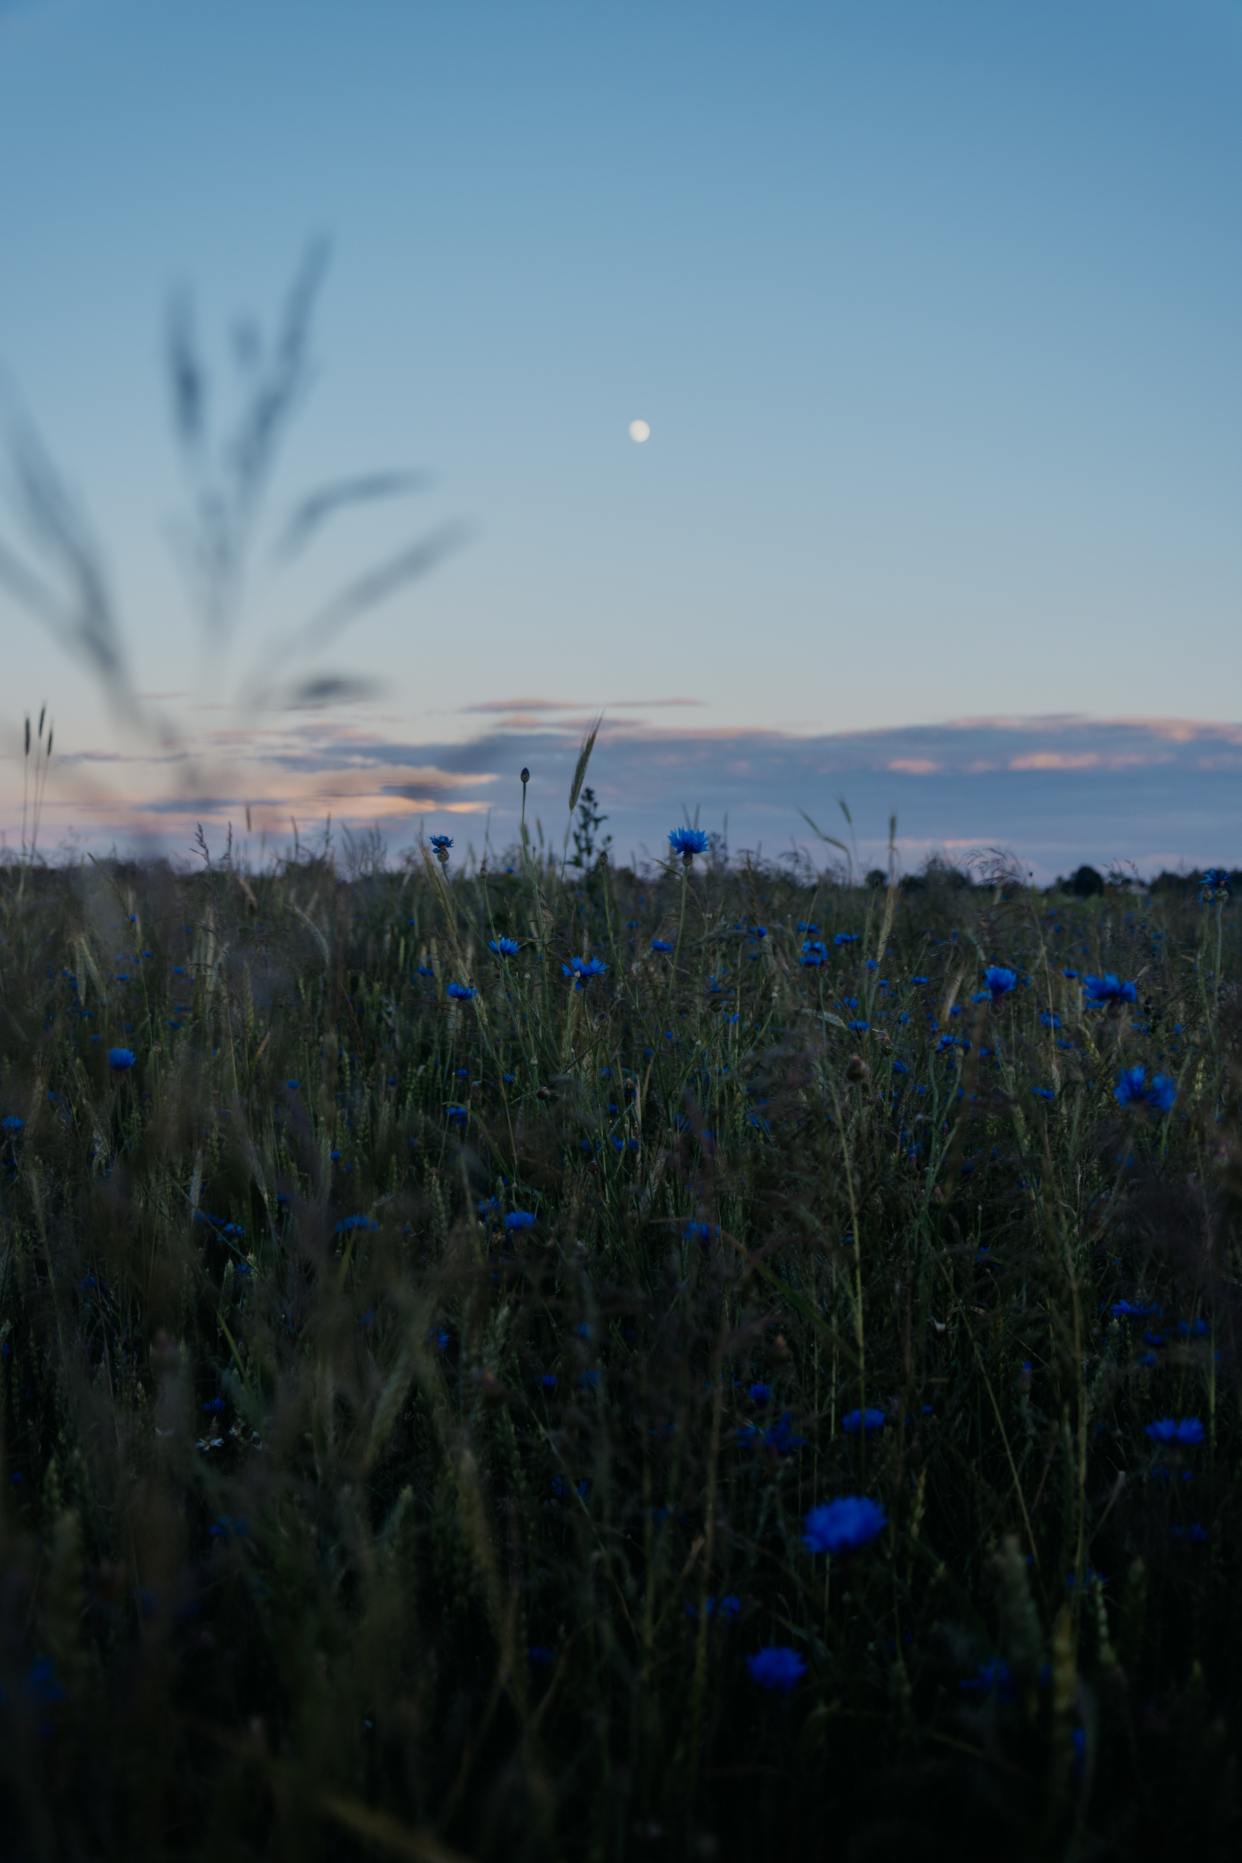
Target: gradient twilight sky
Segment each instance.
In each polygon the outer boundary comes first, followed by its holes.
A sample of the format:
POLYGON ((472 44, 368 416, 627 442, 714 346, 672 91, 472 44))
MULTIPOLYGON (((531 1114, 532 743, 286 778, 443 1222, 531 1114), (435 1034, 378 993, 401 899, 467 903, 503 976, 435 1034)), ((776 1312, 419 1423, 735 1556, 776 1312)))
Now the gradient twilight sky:
MULTIPOLYGON (((86 508, 113 577, 138 686, 159 693, 200 749, 226 747, 226 708, 250 657, 239 640, 282 632, 354 573, 454 518, 470 526, 466 544, 306 667, 380 681, 373 700, 265 721, 250 762, 175 806, 165 764, 140 761, 77 665, 0 590, 6 669, 0 823, 13 838, 20 714, 50 699, 59 750, 110 776, 113 802, 52 793, 51 832, 120 833, 140 815, 173 829, 254 798, 271 817, 380 819, 400 843, 452 802, 461 839, 510 832, 522 761, 559 842, 568 767, 585 719, 608 708, 592 774, 620 845, 656 844, 687 807, 752 847, 807 842, 798 804, 830 830, 837 793, 859 796, 862 841, 874 847, 893 807, 920 848, 1004 842, 1042 871, 1079 859, 1236 861, 1237 632, 1242 581, 1242 11, 1234 0, 864 0, 401 5, 385 0, 0 0, 0 374, 86 508), (336 477, 407 466, 433 475, 430 490, 340 514, 283 577, 259 549, 236 650, 204 656, 162 529, 187 503, 162 380, 164 313, 173 287, 188 283, 222 399, 237 377, 229 335, 242 312, 270 331, 309 236, 333 241, 311 341, 317 378, 280 459, 269 514, 336 477), (646 446, 626 437, 636 416, 653 426, 646 446)), ((0 486, 0 546, 35 562, 0 486)))

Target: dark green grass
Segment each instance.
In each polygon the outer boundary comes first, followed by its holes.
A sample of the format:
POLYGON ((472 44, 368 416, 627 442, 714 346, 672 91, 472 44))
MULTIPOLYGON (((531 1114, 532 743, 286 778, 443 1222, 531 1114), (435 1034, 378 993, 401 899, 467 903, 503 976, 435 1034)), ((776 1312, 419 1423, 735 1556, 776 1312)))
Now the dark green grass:
POLYGON ((1108 895, 1083 903, 1015 890, 862 891, 708 861, 644 879, 599 867, 568 883, 550 862, 515 855, 510 869, 463 877, 430 861, 341 880, 322 859, 263 874, 98 868, 0 873, 0 1114, 25 1121, 0 1141, 0 1759, 7 1858, 770 1858, 781 1856, 1107 1857, 1226 1854, 1238 1833, 1238 1594, 1239 1009, 1237 907, 1108 895), (809 1508, 850 1492, 882 1502, 888 1528, 852 1556, 826 1558, 801 1543, 809 1508), (1117 1105, 1118 1071, 1138 1061, 1178 1082, 1167 1116, 1117 1105), (745 1658, 772 1643, 797 1650, 807 1670, 787 1696, 757 1687, 745 1658), (1067 967, 1136 979, 1136 1005, 1090 1011, 1067 967), (1144 1431, 1158 1417, 1201 1419, 1202 1444, 1160 1449, 1144 1431), (1013 994, 976 1002, 989 962, 1017 970, 1013 994), (878 1434, 847 1436, 842 1417, 861 1406, 884 1411, 878 1434), (828 962, 803 966, 801 921, 818 925, 828 962), (577 990, 561 965, 586 954, 608 967, 577 990))

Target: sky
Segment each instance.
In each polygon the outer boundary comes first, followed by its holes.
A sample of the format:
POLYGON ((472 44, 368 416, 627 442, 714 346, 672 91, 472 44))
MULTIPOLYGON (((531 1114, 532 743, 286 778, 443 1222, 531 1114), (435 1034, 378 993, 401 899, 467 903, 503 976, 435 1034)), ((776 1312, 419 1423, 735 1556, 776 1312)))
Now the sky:
POLYGON ((22 716, 47 702, 56 734, 39 838, 44 851, 152 840, 185 850, 200 819, 214 842, 245 813, 275 843, 295 820, 379 825, 394 849, 436 830, 477 851, 513 837, 525 763, 531 809, 558 843, 582 731, 604 714, 590 773, 618 854, 652 853, 685 816, 773 858, 844 829, 844 797, 862 861, 876 858, 896 811, 901 862, 1005 848, 1040 878, 1078 863, 1237 864, 1242 453, 1242 11, 1233 0, 866 1, 395 4, 379 0, 0 0, 0 641, 0 833, 22 841, 22 716), (247 398, 270 381, 294 279, 322 253, 291 411, 257 502, 232 607, 213 624, 187 566, 186 521, 221 479, 247 398), (195 469, 171 421, 167 334, 172 304, 187 306, 208 418, 195 469), (289 533, 287 514, 343 482, 366 490, 289 533))

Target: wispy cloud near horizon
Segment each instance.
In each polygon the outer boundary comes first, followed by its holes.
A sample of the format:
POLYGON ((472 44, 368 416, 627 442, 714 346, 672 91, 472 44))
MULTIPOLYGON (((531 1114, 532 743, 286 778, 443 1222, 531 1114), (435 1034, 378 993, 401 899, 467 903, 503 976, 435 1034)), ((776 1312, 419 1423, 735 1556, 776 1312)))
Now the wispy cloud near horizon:
MULTIPOLYGON (((589 773, 620 859, 661 854, 668 829, 688 813, 706 827, 727 832, 731 849, 773 855, 798 846, 819 857, 800 810, 848 838, 837 805, 843 799, 853 818, 861 864, 882 860, 890 813, 898 817, 898 847, 908 868, 936 850, 959 856, 1006 849, 1042 878, 1078 864, 1231 864, 1236 857, 1236 771, 1242 764, 1242 725, 1158 718, 1096 719, 1080 715, 979 717, 894 728, 802 734, 765 727, 673 726, 647 721, 631 701, 606 707, 589 773)), ((558 845, 585 718, 550 700, 537 722, 513 728, 506 708, 488 729, 461 742, 375 730, 364 715, 280 720, 248 732, 224 724, 190 735, 181 749, 144 755, 74 748, 54 760, 45 809, 45 845, 75 830, 77 845, 168 851, 196 824, 241 832, 248 805, 255 834, 280 837, 292 823, 326 818, 353 828, 378 824, 401 846, 440 816, 455 818, 459 849, 504 848, 516 839, 522 765, 531 769, 528 812, 558 845)), ((21 799, 12 763, 8 797, 1 812, 8 842, 15 840, 21 799)), ((490 717, 492 704, 468 708, 490 717)))

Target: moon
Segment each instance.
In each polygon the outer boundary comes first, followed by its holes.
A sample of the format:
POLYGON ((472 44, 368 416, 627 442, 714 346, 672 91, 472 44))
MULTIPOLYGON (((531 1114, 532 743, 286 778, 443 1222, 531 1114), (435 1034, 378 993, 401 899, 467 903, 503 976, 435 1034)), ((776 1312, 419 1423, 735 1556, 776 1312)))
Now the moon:
POLYGON ((645 443, 649 439, 651 432, 650 424, 645 420, 640 418, 632 420, 629 424, 628 431, 630 439, 637 444, 645 443))

